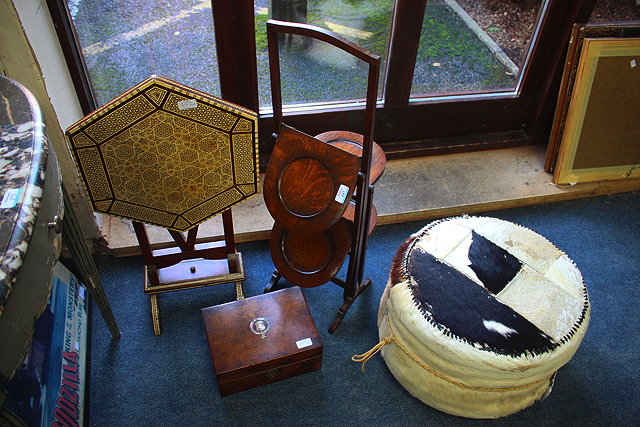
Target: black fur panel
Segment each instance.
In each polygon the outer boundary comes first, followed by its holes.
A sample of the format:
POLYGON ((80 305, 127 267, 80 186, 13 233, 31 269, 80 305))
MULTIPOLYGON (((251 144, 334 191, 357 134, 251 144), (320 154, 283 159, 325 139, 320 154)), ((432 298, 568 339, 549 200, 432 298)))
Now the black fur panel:
POLYGON ((469 251, 468 257, 471 263, 470 267, 486 288, 494 294, 497 294, 515 277, 522 267, 522 263, 515 257, 502 248, 472 230, 472 241, 469 251))
POLYGON ((461 338, 473 344, 478 344, 483 348, 497 353, 515 356, 526 353, 537 354, 551 350, 558 345, 553 339, 508 306, 497 300, 493 294, 467 277, 459 271, 444 263, 415 246, 409 258, 408 270, 413 279, 412 293, 422 312, 444 331, 461 338))

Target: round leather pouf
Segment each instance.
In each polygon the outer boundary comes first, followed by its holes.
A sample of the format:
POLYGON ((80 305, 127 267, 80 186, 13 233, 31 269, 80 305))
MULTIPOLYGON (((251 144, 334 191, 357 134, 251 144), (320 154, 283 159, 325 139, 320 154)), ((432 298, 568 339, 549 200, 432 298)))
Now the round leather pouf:
POLYGON ((556 371, 570 360, 578 348, 586 332, 590 314, 588 295, 581 273, 568 257, 545 238, 527 228, 496 218, 463 216, 431 223, 407 240, 398 251, 380 304, 378 323, 382 356, 394 376, 411 394, 432 407, 451 414, 473 418, 496 418, 514 413, 545 397, 551 390, 556 371))

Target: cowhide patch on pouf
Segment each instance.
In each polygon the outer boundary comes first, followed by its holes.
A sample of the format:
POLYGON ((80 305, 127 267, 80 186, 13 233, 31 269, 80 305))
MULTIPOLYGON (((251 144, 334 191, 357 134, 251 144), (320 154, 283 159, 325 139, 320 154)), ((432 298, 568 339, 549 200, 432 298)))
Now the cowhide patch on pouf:
POLYGON ((570 360, 580 345, 589 323, 590 308, 587 291, 580 271, 566 255, 545 238, 527 228, 496 218, 463 216, 431 223, 407 240, 397 252, 390 274, 390 278, 381 300, 378 316, 380 343, 377 347, 394 376, 411 394, 432 407, 451 414, 474 418, 496 418, 514 413, 545 397, 551 390, 556 371, 570 360))

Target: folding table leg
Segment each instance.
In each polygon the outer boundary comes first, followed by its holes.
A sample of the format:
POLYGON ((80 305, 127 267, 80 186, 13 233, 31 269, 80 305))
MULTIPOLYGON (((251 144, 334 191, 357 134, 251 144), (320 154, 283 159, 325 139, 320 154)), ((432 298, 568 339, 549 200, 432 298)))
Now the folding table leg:
POLYGON ((153 293, 150 297, 150 301, 152 321, 153 325, 154 335, 161 335, 160 320, 160 315, 158 301, 158 295, 153 293))

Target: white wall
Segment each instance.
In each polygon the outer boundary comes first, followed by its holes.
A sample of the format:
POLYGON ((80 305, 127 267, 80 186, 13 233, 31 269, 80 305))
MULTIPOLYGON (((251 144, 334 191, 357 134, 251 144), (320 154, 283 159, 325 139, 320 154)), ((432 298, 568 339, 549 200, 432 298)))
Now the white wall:
POLYGON ((69 125, 83 117, 46 3, 42 0, 0 0, 0 62, 3 74, 19 82, 29 89, 38 101, 46 122, 48 139, 57 154, 66 188, 71 197, 70 203, 75 207, 84 234, 90 244, 103 240, 85 193, 66 143, 64 131, 69 125))
POLYGON ((65 129, 83 117, 82 111, 75 92, 73 85, 57 36, 48 8, 44 0, 12 0, 22 25, 33 50, 42 73, 46 89, 62 129, 65 129))

